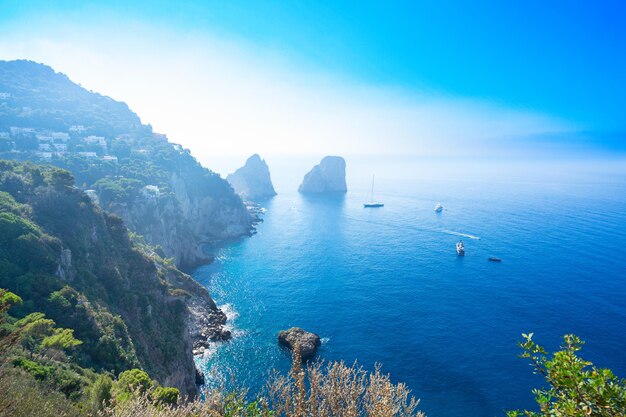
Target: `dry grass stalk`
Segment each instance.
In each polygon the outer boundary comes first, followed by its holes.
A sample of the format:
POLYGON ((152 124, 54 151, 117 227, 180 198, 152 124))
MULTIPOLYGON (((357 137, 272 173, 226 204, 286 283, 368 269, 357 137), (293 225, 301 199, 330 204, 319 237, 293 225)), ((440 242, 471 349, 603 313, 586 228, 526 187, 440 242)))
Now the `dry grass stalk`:
POLYGON ((276 417, 423 417, 424 413, 417 411, 419 401, 410 395, 410 390, 403 384, 392 384, 389 375, 382 374, 380 366, 376 367, 373 373, 369 374, 355 364, 349 367, 342 362, 337 362, 325 364, 321 362, 310 364, 306 370, 303 369, 298 347, 294 351, 292 368, 287 376, 274 373, 267 385, 267 394, 270 406, 276 417))

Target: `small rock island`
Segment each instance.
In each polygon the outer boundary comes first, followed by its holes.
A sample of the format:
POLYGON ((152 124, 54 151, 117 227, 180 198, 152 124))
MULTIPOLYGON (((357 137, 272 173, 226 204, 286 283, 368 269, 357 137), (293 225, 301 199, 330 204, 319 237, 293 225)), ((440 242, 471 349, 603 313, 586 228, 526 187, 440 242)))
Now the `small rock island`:
POLYGON ((278 343, 292 350, 298 345, 300 348, 300 355, 303 360, 309 359, 315 356, 317 349, 321 344, 321 340, 319 335, 304 330, 304 329, 297 327, 293 327, 285 331, 280 331, 278 335, 278 343))
POLYGON ((248 158, 244 166, 238 169, 233 173, 228 175, 226 178, 237 194, 245 200, 256 201, 275 196, 276 194, 271 179, 269 168, 265 161, 257 154, 255 154, 248 158))
POLYGON ((327 156, 322 159, 320 163, 312 168, 304 177, 303 181, 298 190, 301 193, 347 193, 346 177, 346 162, 341 156, 327 156))

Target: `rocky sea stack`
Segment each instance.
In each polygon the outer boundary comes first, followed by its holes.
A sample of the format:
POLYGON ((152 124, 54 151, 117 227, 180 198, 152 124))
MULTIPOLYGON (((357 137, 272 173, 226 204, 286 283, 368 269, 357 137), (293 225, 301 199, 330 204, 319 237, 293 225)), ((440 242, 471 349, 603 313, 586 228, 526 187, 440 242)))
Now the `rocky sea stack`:
POLYGON ((227 181, 231 184, 236 193, 244 199, 253 201, 268 198, 276 195, 271 179, 269 169, 267 163, 257 154, 253 154, 246 162, 244 166, 238 169, 227 177, 227 181))
POLYGON ((300 354, 303 360, 309 359, 315 356, 317 349, 321 344, 321 340, 319 335, 304 330, 304 329, 298 327, 294 327, 284 331, 280 331, 278 337, 278 341, 280 345, 287 347, 292 350, 299 344, 300 350, 300 354))
POLYGON ((304 177, 303 181, 298 190, 300 193, 343 193, 347 192, 346 179, 346 162, 341 156, 327 156, 322 159, 320 163, 312 168, 304 177))

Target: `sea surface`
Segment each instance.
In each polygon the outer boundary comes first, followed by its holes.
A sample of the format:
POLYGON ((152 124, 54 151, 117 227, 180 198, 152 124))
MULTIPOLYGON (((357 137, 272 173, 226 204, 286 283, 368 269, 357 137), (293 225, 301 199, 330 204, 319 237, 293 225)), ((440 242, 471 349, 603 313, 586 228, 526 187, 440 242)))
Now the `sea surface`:
POLYGON ((536 340, 554 351, 566 333, 574 333, 587 341, 581 354, 599 366, 611 368, 619 375, 626 378, 626 182, 611 177, 587 178, 583 181, 432 180, 378 181, 376 197, 386 206, 368 210, 361 205, 370 198, 367 180, 343 196, 327 197, 303 196, 287 189, 262 204, 266 211, 255 235, 220 251, 215 263, 198 268, 192 275, 208 287, 215 300, 228 314, 234 340, 217 346, 198 362, 205 368, 210 384, 220 381, 250 388, 250 396, 260 391, 271 368, 286 372, 289 368, 290 354, 277 346, 277 332, 296 325, 319 334, 324 340, 317 357, 328 360, 356 361, 370 371, 379 362, 395 382, 405 382, 421 400, 420 408, 430 416, 503 416, 506 409, 536 407, 530 390, 543 384, 525 360, 518 358, 521 333, 534 332, 536 340), (462 238, 467 256, 458 258, 454 246, 462 238), (445 209, 438 215, 433 209, 439 201, 445 209), (501 264, 487 261, 491 256, 502 258, 501 264))

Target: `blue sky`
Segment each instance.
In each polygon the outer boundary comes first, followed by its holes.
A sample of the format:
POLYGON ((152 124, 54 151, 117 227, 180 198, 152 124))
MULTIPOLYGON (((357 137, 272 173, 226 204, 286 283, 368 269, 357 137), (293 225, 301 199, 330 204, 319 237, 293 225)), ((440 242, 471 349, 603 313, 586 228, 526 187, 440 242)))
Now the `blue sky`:
MULTIPOLYGON (((572 143, 590 141, 608 149, 626 149, 626 107, 626 3, 597 1, 452 2, 448 1, 344 2, 266 1, 262 2, 208 1, 187 2, 183 5, 164 1, 122 1, 92 2, 87 6, 80 2, 2 1, 0 5, 0 23, 16 36, 30 19, 46 16, 66 19, 65 26, 89 21, 102 28, 128 20, 141 22, 177 35, 206 33, 234 44, 240 43, 260 56, 271 56, 273 66, 285 71, 323 73, 354 84, 419 96, 439 96, 541 115, 568 127, 533 132, 532 136, 557 141, 572 139, 572 143)), ((127 35, 141 37, 143 32, 130 28, 127 35)))
POLYGON ((215 9, 204 8, 194 19, 194 24, 216 26, 262 42, 275 44, 304 60, 310 60, 380 83, 400 84, 412 88, 433 88, 460 95, 497 100, 513 105, 536 109, 576 120, 597 129, 625 129, 626 120, 626 2, 543 1, 491 2, 410 1, 403 2, 317 2, 300 2, 300 7, 283 7, 287 2, 269 2, 256 8, 234 2, 220 2, 221 6, 215 9))

